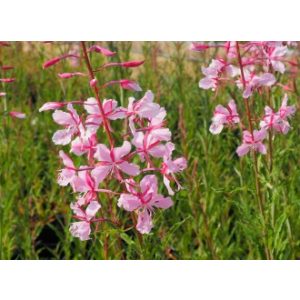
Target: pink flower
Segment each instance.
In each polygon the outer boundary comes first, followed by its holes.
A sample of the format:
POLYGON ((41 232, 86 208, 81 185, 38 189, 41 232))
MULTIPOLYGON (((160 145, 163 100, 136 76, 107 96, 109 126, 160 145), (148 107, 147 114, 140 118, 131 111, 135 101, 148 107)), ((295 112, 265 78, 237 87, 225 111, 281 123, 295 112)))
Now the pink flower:
POLYGON ((6 93, 4 92, 0 92, 0 97, 5 97, 6 95, 6 93))
POLYGON ((265 107, 265 114, 262 121, 260 123, 260 127, 266 129, 273 129, 277 132, 284 133, 282 134, 287 134, 290 128, 290 125, 287 119, 295 113, 295 106, 287 106, 287 104, 288 98, 286 94, 285 95, 283 99, 282 104, 278 112, 276 113, 268 106, 265 107))
POLYGON ((288 97, 286 93, 283 98, 281 106, 278 113, 279 113, 280 118, 285 119, 289 117, 290 117, 295 114, 296 108, 294 105, 290 106, 287 105, 288 97))
MULTIPOLYGON (((243 93, 243 98, 247 99, 251 96, 255 89, 265 86, 269 87, 275 84, 276 80, 273 74, 269 73, 265 73, 260 76, 258 76, 253 73, 251 73, 246 69, 244 72, 246 87, 243 93)), ((243 86, 241 79, 240 79, 236 82, 239 88, 242 88, 243 86)))
POLYGON ((39 112, 50 110, 54 110, 62 107, 66 105, 65 103, 59 102, 48 102, 44 104, 39 110, 39 112))
POLYGON ((210 67, 204 68, 206 67, 202 67, 202 71, 205 76, 204 78, 200 80, 199 85, 200 88, 207 89, 211 89, 215 91, 221 79, 221 76, 224 72, 224 74, 228 74, 229 76, 234 77, 239 74, 239 72, 238 68, 225 62, 223 59, 213 59, 209 66, 210 67))
POLYGON ((81 126, 82 126, 80 118, 77 113, 75 109, 73 108, 72 104, 67 104, 67 108, 69 112, 68 113, 60 110, 56 110, 53 114, 53 119, 56 123, 65 127, 65 129, 56 131, 53 136, 52 139, 55 144, 60 145, 66 145, 70 143, 73 136, 78 133, 82 130, 81 126))
POLYGON ((12 111, 8 113, 10 114, 9 115, 14 118, 23 119, 27 118, 26 117, 26 114, 21 112, 12 111))
POLYGON ((212 119, 212 123, 209 129, 212 134, 219 134, 222 130, 224 126, 224 124, 227 124, 232 125, 240 122, 240 120, 239 116, 237 112, 236 105, 234 100, 230 100, 228 105, 225 109, 225 107, 221 105, 219 105, 215 108, 214 115, 212 119))
POLYGON ((72 73, 59 73, 58 76, 62 79, 67 79, 78 76, 87 76, 86 74, 79 72, 74 72, 72 73))
POLYGON ((153 226, 152 220, 152 216, 154 208, 159 208, 166 209, 172 206, 173 203, 170 197, 164 197, 157 193, 157 179, 155 175, 146 175, 141 181, 139 187, 132 180, 127 182, 127 189, 129 193, 122 193, 118 201, 118 206, 123 208, 128 211, 137 211, 138 215, 138 220, 136 228, 140 233, 144 234, 148 234, 151 230, 153 226))
POLYGON ((98 181, 101 182, 107 177, 110 172, 114 174, 117 179, 122 180, 120 172, 121 171, 131 176, 135 176, 139 174, 139 167, 133 163, 129 163, 124 157, 128 155, 131 149, 131 145, 128 141, 124 141, 123 145, 120 147, 116 147, 110 150, 108 149, 106 145, 102 144, 98 144, 96 152, 94 156, 99 162, 96 166, 92 173, 93 177, 97 178, 98 181))
POLYGON ((132 144, 135 146, 138 153, 142 161, 144 161, 145 157, 147 157, 150 155, 157 158, 162 157, 165 155, 166 148, 165 145, 161 144, 159 140, 154 137, 150 132, 150 134, 146 133, 145 135, 141 132, 136 132, 133 137, 132 144))
POLYGON ((163 141, 169 141, 171 138, 171 131, 167 128, 164 127, 166 122, 165 119, 166 115, 166 111, 164 108, 160 108, 158 113, 152 118, 151 119, 149 126, 146 128, 144 130, 150 133, 151 133, 152 136, 158 140, 163 141))
POLYGON ((260 121, 260 128, 266 129, 273 129, 277 132, 284 133, 282 134, 287 134, 290 128, 289 122, 281 118, 280 117, 278 113, 274 113, 272 109, 268 106, 266 106, 265 109, 265 114, 263 118, 264 119, 260 121))
POLYGON ((76 137, 72 142, 71 144, 71 148, 70 152, 74 153, 75 155, 80 156, 87 153, 88 159, 89 159, 93 158, 94 154, 95 154, 97 142, 97 138, 96 133, 91 132, 87 130, 87 131, 82 132, 80 136, 76 137))
POLYGON ((250 150, 253 150, 261 153, 262 154, 266 154, 266 146, 261 142, 265 139, 267 132, 265 129, 260 129, 259 131, 255 130, 253 131, 253 135, 248 131, 244 131, 243 134, 243 140, 242 145, 238 147, 236 151, 239 157, 246 155, 250 150))
MULTIPOLYGON (((86 126, 94 130, 96 130, 102 123, 103 122, 101 113, 97 100, 94 98, 88 98, 86 102, 85 100, 84 107, 85 109, 88 113, 89 114, 86 120, 86 126)), ((117 107, 118 104, 116 100, 109 99, 109 100, 105 99, 102 104, 103 106, 104 114, 106 119, 112 120, 121 119, 125 118, 126 114, 124 109, 121 107, 117 107)))
POLYGON ((108 49, 105 48, 97 45, 94 45, 90 47, 88 51, 91 52, 95 52, 103 54, 105 56, 109 56, 107 57, 113 56, 117 53, 115 52, 113 52, 108 49))
POLYGON ((283 74, 285 71, 285 66, 281 60, 285 58, 283 57, 286 56, 288 50, 286 46, 277 46, 275 47, 268 47, 266 51, 265 49, 265 54, 268 60, 268 63, 272 66, 274 70, 279 72, 283 74))
POLYGON ((90 224, 92 220, 98 211, 101 207, 101 205, 96 201, 92 201, 87 207, 85 211, 83 211, 81 207, 76 203, 75 204, 71 204, 71 208, 74 212, 76 215, 78 219, 82 220, 83 221, 76 222, 71 224, 70 229, 70 233, 75 237, 77 237, 82 241, 90 239, 90 235, 91 231, 90 224))
POLYGON ((129 118, 129 125, 132 132, 133 134, 135 131, 135 127, 134 122, 136 118, 140 118, 140 119, 144 118, 149 119, 153 118, 158 114, 160 110, 160 106, 158 104, 154 103, 153 104, 154 97, 153 93, 151 91, 147 91, 143 97, 141 99, 137 101, 132 97, 129 98, 129 102, 128 107, 126 111, 126 114, 129 118))
POLYGON ((176 182, 178 190, 182 188, 178 181, 177 180, 174 174, 177 173, 181 172, 187 167, 187 163, 185 158, 181 157, 174 160, 172 160, 172 154, 175 149, 175 145, 173 143, 169 142, 166 145, 166 149, 162 165, 161 172, 163 176, 163 181, 168 191, 169 195, 174 195, 174 192, 170 186, 170 180, 174 180, 176 182))
POLYGON ((81 166, 78 172, 78 176, 75 177, 72 182, 73 189, 75 192, 84 193, 79 197, 80 201, 78 202, 82 205, 86 205, 92 201, 97 199, 97 190, 99 185, 99 181, 98 178, 90 174, 89 171, 85 170, 80 171, 80 169, 84 169, 88 167, 86 166, 81 166))
POLYGON ((62 169, 61 169, 58 176, 58 184, 62 186, 67 186, 68 184, 72 184, 73 182, 76 178, 76 168, 73 163, 73 162, 70 157, 61 150, 59 151, 59 155, 62 160, 63 164, 66 167, 62 169))

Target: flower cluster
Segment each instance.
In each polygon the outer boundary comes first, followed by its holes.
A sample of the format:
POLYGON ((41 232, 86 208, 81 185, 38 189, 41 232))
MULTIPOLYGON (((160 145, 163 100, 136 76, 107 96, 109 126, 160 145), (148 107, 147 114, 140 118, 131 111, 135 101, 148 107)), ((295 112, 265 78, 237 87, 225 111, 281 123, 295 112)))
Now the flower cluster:
POLYGON ((235 87, 241 91, 242 96, 246 110, 248 126, 247 131, 241 122, 241 118, 238 112, 235 100, 231 99, 227 107, 219 105, 215 108, 214 114, 210 128, 211 134, 219 134, 225 126, 230 127, 240 125, 243 130, 243 138, 242 145, 237 148, 238 157, 246 154, 251 150, 265 154, 267 150, 263 142, 268 135, 269 130, 269 140, 276 133, 286 134, 291 127, 288 120, 295 112, 295 106, 287 106, 288 96, 284 94, 281 106, 277 112, 275 112, 274 102, 271 98, 271 89, 278 87, 286 91, 294 91, 289 85, 280 83, 279 80, 284 73, 293 73, 288 68, 293 69, 298 66, 292 57, 293 52, 292 49, 293 43, 279 42, 248 42, 244 43, 234 42, 226 42, 224 43, 212 43, 208 44, 198 43, 192 43, 191 50, 199 52, 206 51, 212 48, 221 50, 217 52, 221 56, 212 60, 208 67, 202 67, 202 72, 204 76, 199 83, 200 88, 209 89, 216 92, 223 87, 235 87), (259 93, 261 97, 266 103, 263 116, 253 116, 250 107, 249 102, 253 100, 254 93, 259 93))
MULTIPOLYGON (((53 110, 53 120, 63 128, 54 133, 52 140, 56 145, 70 145, 70 153, 82 158, 82 165, 76 166, 71 157, 61 149, 59 154, 64 166, 60 171, 58 177, 58 183, 62 186, 70 185, 76 196, 76 202, 71 204, 71 208, 77 221, 70 226, 70 233, 81 240, 89 240, 93 224, 107 221, 120 224, 106 207, 114 203, 120 208, 137 214, 136 228, 141 234, 149 233, 153 226, 153 214, 156 208, 166 209, 173 205, 171 197, 174 193, 173 182, 177 187, 178 191, 181 187, 175 175, 185 169, 187 164, 184 158, 172 159, 175 146, 171 141, 171 132, 166 126, 166 110, 154 101, 154 94, 148 90, 141 99, 129 98, 128 107, 121 107, 115 99, 100 99, 100 90, 116 84, 122 88, 134 91, 141 91, 140 86, 134 81, 127 79, 122 79, 108 82, 100 85, 91 66, 88 52, 95 52, 110 57, 116 53, 98 45, 94 45, 87 50, 83 41, 81 44, 83 57, 81 58, 76 54, 77 59, 84 59, 88 70, 88 74, 80 72, 71 73, 89 78, 89 84, 94 93, 94 97, 90 97, 83 101, 51 102, 45 103, 39 111, 53 110), (112 123, 121 121, 127 132, 116 137, 118 132, 113 130, 112 123), (158 192, 160 178, 164 184, 169 195, 165 197, 158 192), (106 137, 100 134, 104 130, 106 137), (114 186, 114 190, 108 187, 114 186)), ((129 68, 137 67, 143 63, 138 61, 117 63, 106 63, 99 70, 114 66, 129 68)), ((75 57, 70 53, 45 62, 44 68, 55 64, 61 60, 75 57)), ((64 79, 74 76, 58 76, 64 79)))

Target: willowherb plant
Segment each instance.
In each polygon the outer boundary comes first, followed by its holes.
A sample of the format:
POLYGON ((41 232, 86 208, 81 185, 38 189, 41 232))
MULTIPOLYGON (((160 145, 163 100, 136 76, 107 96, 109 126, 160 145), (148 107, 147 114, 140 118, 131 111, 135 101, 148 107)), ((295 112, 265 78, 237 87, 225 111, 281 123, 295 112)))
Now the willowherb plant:
POLYGON ((233 128, 239 126, 242 132, 242 143, 236 150, 237 155, 241 157, 252 152, 257 196, 261 218, 264 224, 263 235, 265 239, 265 250, 267 258, 272 258, 266 238, 267 233, 265 214, 263 206, 264 201, 260 186, 259 171, 257 159, 257 153, 268 154, 269 170, 271 175, 273 163, 273 141, 276 134, 287 134, 291 128, 289 120, 296 111, 295 105, 289 106, 287 92, 297 93, 294 73, 298 71, 298 63, 293 56, 296 50, 297 43, 291 42, 242 42, 233 41, 218 43, 192 43, 191 50, 199 52, 215 49, 216 56, 207 67, 202 67, 202 72, 204 76, 199 83, 200 88, 213 91, 217 94, 222 89, 230 94, 231 98, 227 106, 217 105, 215 109, 209 131, 213 134, 220 134, 224 127, 233 128), (280 107, 276 107, 273 92, 276 88, 282 93, 282 102, 280 107), (263 102, 264 111, 258 110, 263 102), (264 144, 268 138, 268 147, 264 144))
MULTIPOLYGON (((291 87, 285 84, 280 83, 278 74, 284 74, 287 70, 286 65, 293 67, 297 66, 297 62, 293 61, 291 58, 293 51, 287 47, 296 45, 294 43, 272 42, 249 42, 245 43, 231 42, 208 44, 193 43, 191 49, 195 51, 205 51, 211 48, 218 48, 223 49, 223 56, 213 59, 208 67, 202 67, 202 71, 205 77, 200 80, 199 87, 203 89, 210 89, 217 92, 222 87, 237 86, 241 91, 245 106, 248 123, 247 131, 241 123, 243 131, 243 143, 236 151, 239 156, 243 156, 251 150, 265 154, 267 151, 263 143, 269 130, 269 139, 272 143, 273 135, 277 133, 286 134, 291 129, 288 120, 295 112, 295 106, 287 106, 288 97, 286 93, 283 96, 282 104, 276 113, 272 103, 271 94, 272 88, 277 86, 286 91, 292 91, 291 87), (253 100, 253 93, 259 93, 262 99, 266 99, 266 105, 263 113, 257 116, 253 116, 248 103, 253 100)), ((231 99, 226 109, 221 104, 216 107, 210 128, 211 134, 219 134, 225 125, 231 127, 241 122, 236 106, 235 99, 231 99)))
MULTIPOLYGON (((11 65, 5 65, 1 60, 0 63, 0 82, 2 85, 2 91, 0 91, 0 96, 3 100, 3 115, 7 115, 7 113, 10 117, 15 118, 23 119, 27 116, 24 113, 15 111, 8 111, 8 107, 6 98, 7 94, 5 90, 4 89, 6 84, 10 84, 16 81, 17 80, 13 77, 9 76, 7 73, 14 69, 15 67, 11 65)), ((0 48, 9 48, 8 49, 12 46, 9 42, 5 42, 1 41, 0 44, 0 48)))
POLYGON ((68 79, 78 75, 88 79, 89 85, 94 95, 83 101, 51 102, 45 103, 39 111, 54 110, 53 120, 64 128, 55 132, 52 139, 56 145, 70 145, 70 153, 83 159, 81 164, 76 166, 70 156, 62 150, 58 153, 64 166, 59 172, 58 183, 62 186, 70 185, 76 195, 76 201, 71 204, 71 208, 77 221, 70 226, 70 233, 81 240, 88 240, 93 228, 97 229, 100 222, 108 222, 120 226, 122 222, 116 218, 112 208, 114 204, 126 211, 136 213, 137 219, 133 216, 136 228, 142 235, 150 232, 153 226, 153 214, 156 208, 167 209, 173 204, 170 196, 174 194, 172 186, 174 181, 178 189, 182 188, 174 175, 186 168, 186 160, 182 157, 174 160, 172 157, 175 147, 171 140, 171 132, 166 126, 166 110, 154 101, 154 94, 148 90, 141 99, 129 98, 128 107, 120 107, 115 99, 101 99, 100 92, 105 88, 116 85, 123 89, 134 91, 141 91, 140 86, 134 81, 127 79, 119 79, 100 84, 96 77, 96 73, 111 67, 133 68, 141 65, 144 61, 109 62, 96 69, 92 67, 89 53, 94 52, 109 57, 113 56, 117 53, 96 44, 87 49, 85 42, 81 42, 80 46, 82 54, 80 57, 78 48, 74 51, 52 59, 44 63, 43 67, 48 68, 66 59, 70 59, 76 62, 75 67, 79 65, 77 60, 83 60, 88 72, 61 73, 57 75, 63 79, 68 79), (113 130, 113 123, 124 121, 125 134, 113 130), (169 196, 165 197, 158 192, 161 180, 168 191, 169 196), (78 114, 75 105, 84 109, 83 114, 78 114), (101 135, 103 128, 105 135, 101 135), (108 143, 105 143, 105 136, 108 143))

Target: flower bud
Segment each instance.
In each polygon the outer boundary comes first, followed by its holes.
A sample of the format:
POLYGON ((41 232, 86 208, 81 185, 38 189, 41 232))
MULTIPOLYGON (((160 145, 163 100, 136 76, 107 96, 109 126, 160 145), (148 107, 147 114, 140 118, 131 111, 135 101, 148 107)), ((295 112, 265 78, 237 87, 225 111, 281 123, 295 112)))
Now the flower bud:
POLYGON ((11 117, 16 118, 22 119, 26 118, 26 117, 25 113, 18 112, 14 111, 10 111, 12 112, 9 112, 9 114, 11 117))
POLYGON ((62 107, 66 104, 65 103, 59 102, 48 102, 44 104, 39 110, 39 112, 50 110, 54 110, 62 107))
POLYGON ((117 53, 115 52, 113 52, 108 49, 105 48, 97 45, 94 45, 90 47, 88 51, 91 52, 95 52, 103 54, 105 56, 109 56, 107 57, 113 56, 117 53))
POLYGON ((50 67, 55 64, 59 62, 61 59, 60 57, 56 57, 44 63, 43 66, 44 69, 50 67))
POLYGON ((119 81, 120 84, 123 89, 131 90, 136 91, 142 91, 142 90, 138 83, 135 82, 131 80, 125 79, 123 79, 119 81))
POLYGON ((15 78, 0 78, 0 82, 6 83, 10 83, 15 81, 15 78))
POLYGON ((98 82, 96 78, 92 78, 94 79, 90 80, 90 87, 95 87, 97 83, 98 82))
POLYGON ((143 64, 145 62, 143 61, 127 61, 129 62, 124 62, 120 63, 121 66, 126 68, 130 68, 137 67, 143 64))
POLYGON ((77 76, 86 76, 86 74, 79 72, 75 72, 73 73, 59 73, 58 76, 62 79, 67 79, 77 76))

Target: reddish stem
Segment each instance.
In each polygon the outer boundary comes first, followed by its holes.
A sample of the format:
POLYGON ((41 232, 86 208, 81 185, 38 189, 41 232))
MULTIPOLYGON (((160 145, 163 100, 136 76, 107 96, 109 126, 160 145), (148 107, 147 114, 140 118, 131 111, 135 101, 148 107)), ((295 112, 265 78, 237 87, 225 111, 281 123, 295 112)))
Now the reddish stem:
MULTIPOLYGON (((258 164, 256 152, 254 151, 253 153, 254 163, 255 183, 258 202, 259 209, 264 225, 263 234, 265 239, 266 232, 266 223, 263 205, 263 199, 262 197, 260 184, 259 177, 258 164)), ((242 61, 240 53, 239 43, 237 41, 236 43, 237 57, 240 68, 243 87, 245 90, 246 84, 242 61)), ((249 127, 253 140, 254 138, 253 133, 253 129, 251 113, 249 106, 249 101, 246 99, 244 99, 244 103, 245 103, 248 120, 249 127)), ((267 241, 265 240, 265 250, 267 258, 268 259, 272 259, 271 254, 269 249, 268 248, 267 241)))
MULTIPOLYGON (((114 147, 114 143, 109 126, 103 107, 102 103, 100 99, 99 93, 99 89, 96 85, 91 88, 94 90, 95 97, 97 101, 100 111, 103 122, 104 127, 107 134, 108 139, 111 147, 112 148, 114 147)), ((85 44, 86 43, 82 41, 81 44, 86 65, 88 69, 90 80, 96 79, 95 78, 91 65, 91 64, 87 51, 85 44)))

